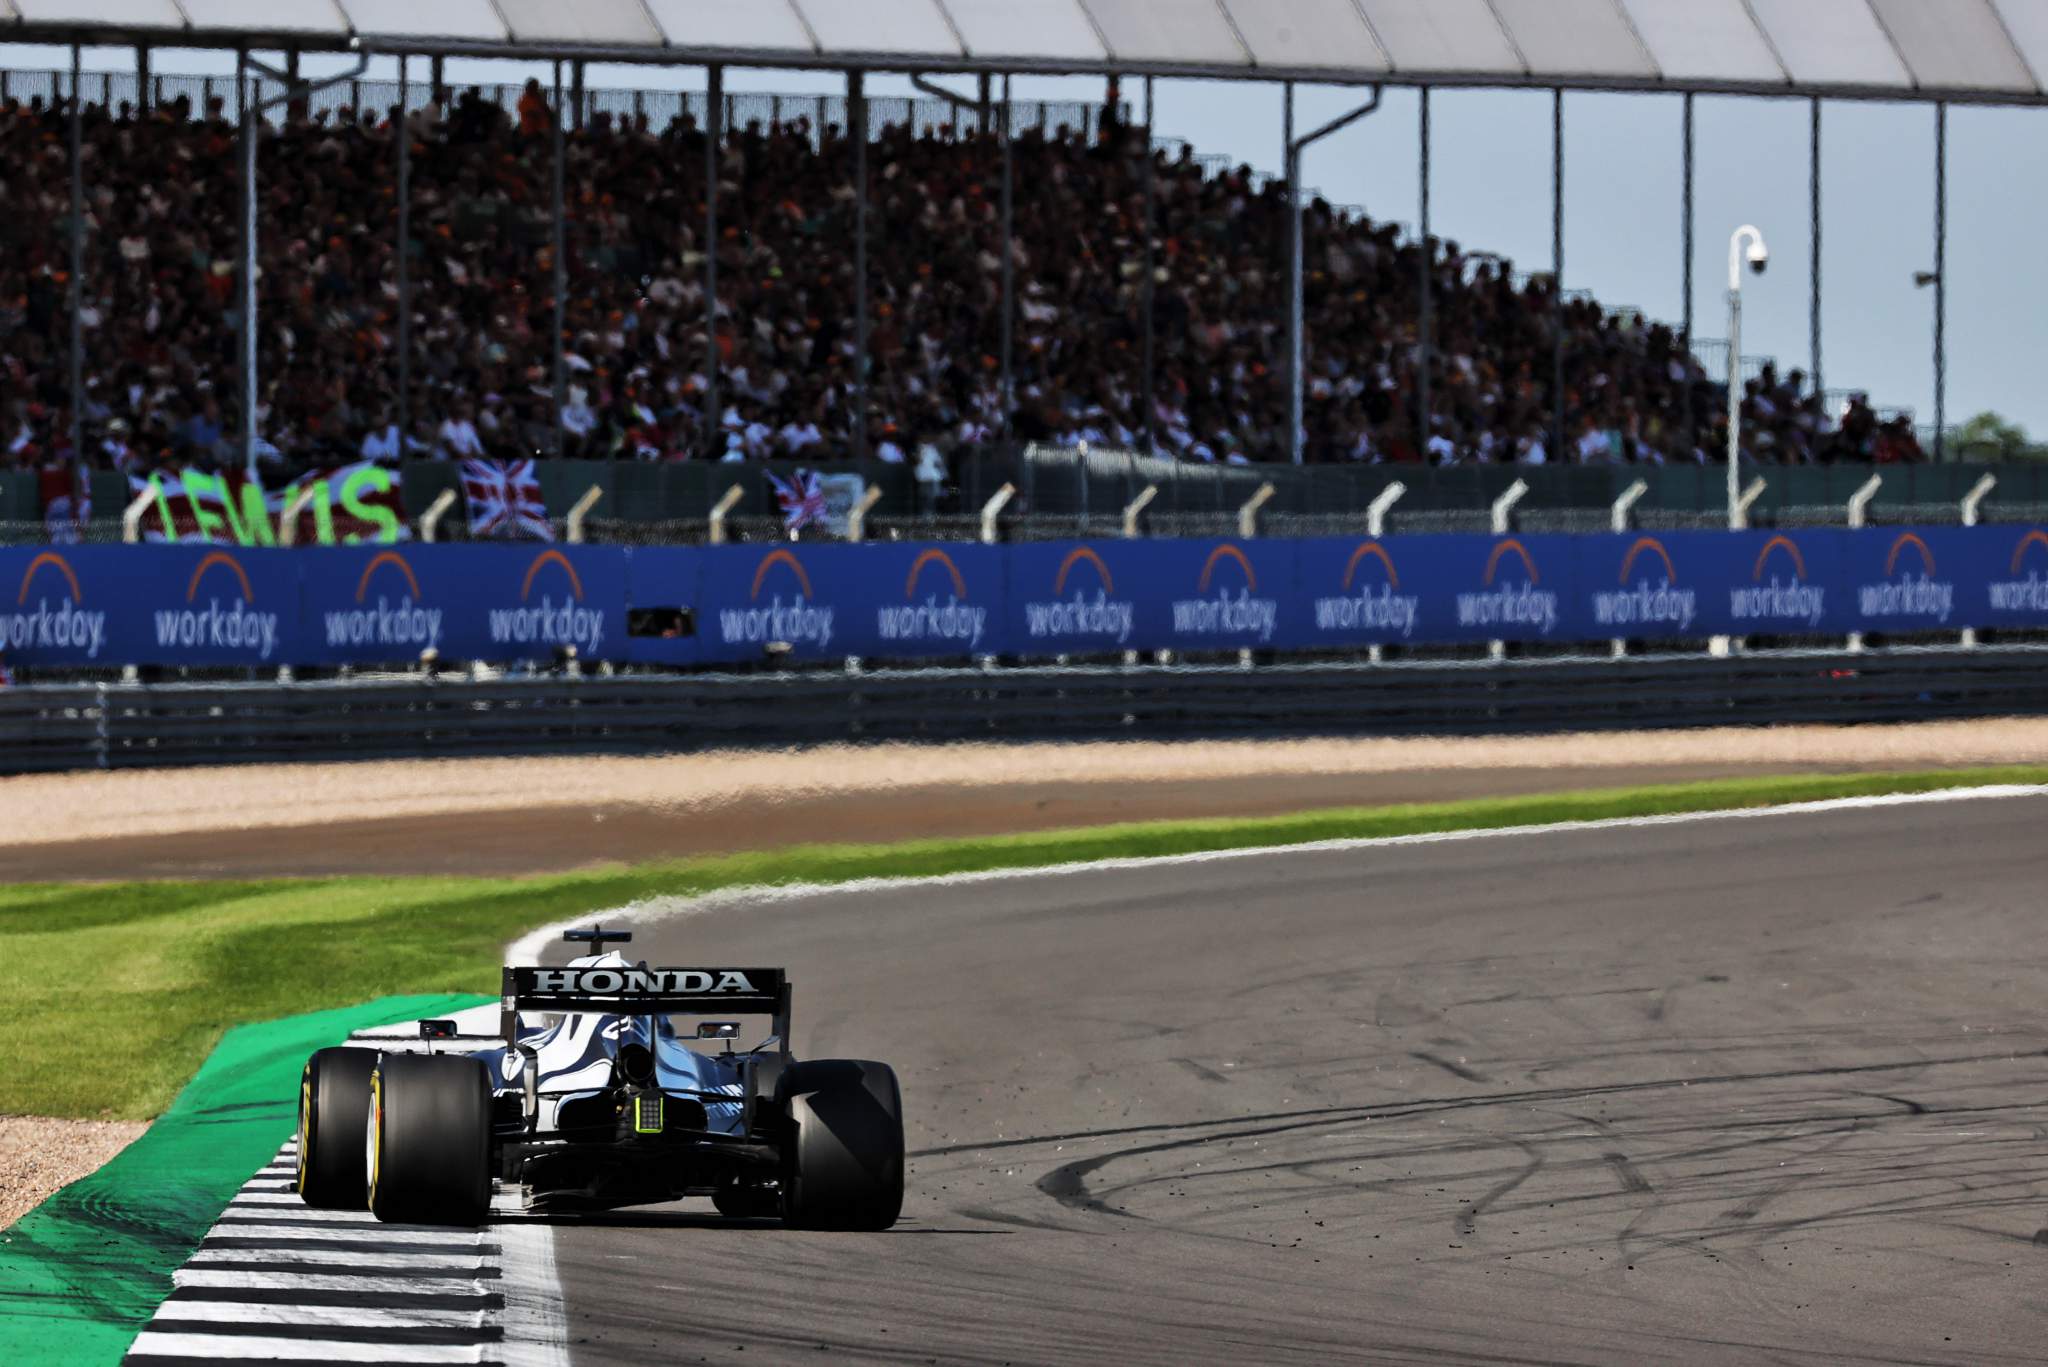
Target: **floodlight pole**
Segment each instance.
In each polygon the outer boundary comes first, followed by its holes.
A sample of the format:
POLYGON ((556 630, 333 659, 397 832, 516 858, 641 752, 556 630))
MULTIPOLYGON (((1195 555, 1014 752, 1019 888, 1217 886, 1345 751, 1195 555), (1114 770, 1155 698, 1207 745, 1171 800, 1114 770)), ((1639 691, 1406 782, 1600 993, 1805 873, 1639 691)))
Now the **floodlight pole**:
POLYGON ((1816 96, 1810 103, 1810 281, 1809 318, 1811 381, 1814 395, 1819 398, 1823 391, 1822 318, 1822 104, 1816 96))
POLYGON ((1376 84, 1368 101, 1297 139, 1294 135, 1294 82, 1284 84, 1284 170, 1290 202, 1289 259, 1288 379, 1289 387, 1287 451, 1292 463, 1301 464, 1303 457, 1301 439, 1303 420, 1304 368, 1303 322, 1304 306, 1302 229, 1301 154, 1305 148, 1379 109, 1381 89, 1376 84))
POLYGON ((359 51, 353 67, 317 81, 299 81, 294 74, 279 71, 242 49, 237 52, 237 88, 242 140, 242 293, 241 308, 242 452, 244 468, 252 479, 256 473, 258 367, 257 258, 258 233, 256 199, 259 130, 264 110, 283 105, 329 87, 359 78, 368 67, 368 55, 359 51), (265 100, 246 89, 251 70, 283 85, 283 93, 265 100))
POLYGON ((1727 385, 1728 423, 1726 452, 1727 468, 1726 474, 1728 525, 1731 531, 1746 525, 1746 505, 1741 498, 1739 479, 1739 446, 1743 384, 1741 369, 1741 270, 1745 258, 1744 241, 1750 243, 1749 252, 1760 254, 1765 246, 1760 231, 1752 225, 1742 225, 1731 234, 1729 248, 1728 330, 1729 340, 1727 385))
POLYGON ((1935 425, 1933 459, 1937 464, 1945 459, 1945 400, 1946 378, 1945 329, 1946 313, 1946 280, 1945 269, 1947 204, 1946 181, 1947 140, 1946 129, 1947 102, 1937 102, 1935 106, 1935 240, 1934 285, 1935 296, 1934 337, 1934 391, 1935 425))
MULTIPOLYGON (((1695 254, 1694 161, 1695 148, 1694 95, 1689 91, 1682 96, 1682 178, 1681 201, 1682 274, 1682 343, 1685 349, 1683 360, 1688 375, 1694 356, 1694 258, 1695 254)), ((1690 459, 1698 446, 1693 388, 1688 380, 1683 393, 1683 427, 1686 457, 1690 459)))

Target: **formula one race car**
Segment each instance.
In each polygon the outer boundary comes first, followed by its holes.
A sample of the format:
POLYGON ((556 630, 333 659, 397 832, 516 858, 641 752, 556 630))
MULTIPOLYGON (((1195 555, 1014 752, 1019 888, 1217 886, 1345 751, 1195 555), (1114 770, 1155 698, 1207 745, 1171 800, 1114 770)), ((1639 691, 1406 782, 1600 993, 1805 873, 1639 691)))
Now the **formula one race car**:
POLYGON ((311 1207, 368 1209, 385 1221, 479 1225, 487 1218, 493 1180, 522 1186, 534 1209, 601 1209, 705 1195, 728 1217, 778 1216, 793 1228, 882 1230, 899 1217, 904 1187, 904 1143, 898 1082, 888 1065, 862 1060, 795 1061, 789 1048, 790 988, 781 969, 648 967, 604 948, 631 935, 599 927, 565 934, 593 951, 561 968, 505 968, 499 1034, 463 1034, 454 1020, 420 1020, 416 1035, 368 1038, 314 1052, 304 1067, 299 1107, 297 1191, 311 1207), (739 1021, 701 1020, 690 1038, 726 1041, 722 1052, 691 1049, 670 1016, 772 1016, 772 1035, 749 1049, 735 1050, 739 1021))

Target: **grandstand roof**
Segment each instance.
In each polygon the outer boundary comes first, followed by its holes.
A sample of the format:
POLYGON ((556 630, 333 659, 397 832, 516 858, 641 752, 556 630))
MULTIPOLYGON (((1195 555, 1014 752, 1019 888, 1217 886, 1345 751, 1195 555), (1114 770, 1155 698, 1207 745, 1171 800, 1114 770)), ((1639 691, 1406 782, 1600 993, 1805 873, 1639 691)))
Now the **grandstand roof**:
POLYGON ((2048 0, 573 0, 0 0, 0 40, 118 42, 212 46, 339 48, 356 38, 370 51, 873 69, 1014 72, 1117 71, 1136 74, 1410 84, 1517 85, 2031 103, 2048 103, 2048 0))

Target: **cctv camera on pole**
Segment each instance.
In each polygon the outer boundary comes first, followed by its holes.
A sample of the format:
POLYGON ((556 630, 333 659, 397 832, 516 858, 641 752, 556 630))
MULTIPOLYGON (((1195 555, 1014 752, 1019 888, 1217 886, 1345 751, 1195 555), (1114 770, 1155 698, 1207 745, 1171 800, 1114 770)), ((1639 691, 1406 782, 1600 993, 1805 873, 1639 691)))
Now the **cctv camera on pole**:
POLYGON ((1728 401, 1727 472, 1728 525, 1731 530, 1740 529, 1746 520, 1739 499, 1739 478, 1738 463, 1742 386, 1741 363, 1741 266, 1745 258, 1752 272, 1761 275, 1767 267, 1768 253, 1760 231, 1752 225, 1742 225, 1730 238, 1728 300, 1729 304, 1727 397, 1728 401))

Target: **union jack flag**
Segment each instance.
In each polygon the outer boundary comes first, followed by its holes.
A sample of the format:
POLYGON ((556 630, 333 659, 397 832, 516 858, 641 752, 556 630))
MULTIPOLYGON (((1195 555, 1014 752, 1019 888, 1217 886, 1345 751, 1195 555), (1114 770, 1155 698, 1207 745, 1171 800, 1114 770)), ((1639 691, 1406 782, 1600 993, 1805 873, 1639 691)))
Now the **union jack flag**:
POLYGON ((462 463, 462 479, 467 499, 470 528, 473 537, 511 539, 555 539, 536 474, 535 460, 508 461, 469 459, 462 463))
POLYGON ((781 480, 771 471, 764 471, 771 484, 788 529, 796 529, 825 519, 827 515, 826 498, 821 476, 814 470, 799 467, 790 481, 781 480))

